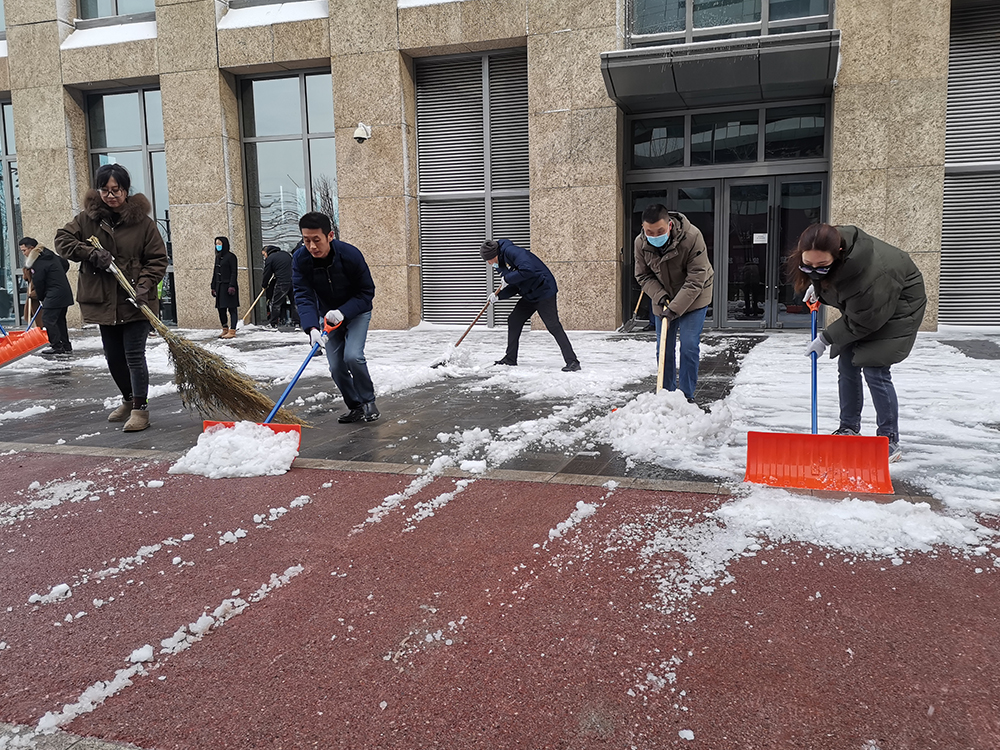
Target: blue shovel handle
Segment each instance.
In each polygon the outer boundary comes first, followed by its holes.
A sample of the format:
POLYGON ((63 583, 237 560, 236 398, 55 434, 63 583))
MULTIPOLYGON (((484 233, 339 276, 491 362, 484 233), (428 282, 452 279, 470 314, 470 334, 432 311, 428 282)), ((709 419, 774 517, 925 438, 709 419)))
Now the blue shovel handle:
MULTIPOLYGON (((818 434, 817 384, 817 366, 818 354, 814 351, 810 353, 811 365, 811 434, 818 434)), ((818 301, 808 305, 811 311, 811 332, 812 340, 815 340, 817 333, 817 314, 820 304, 818 301)))
MULTIPOLYGON (((294 387, 308 364, 321 346, 317 341, 311 348, 309 353, 285 390, 263 423, 263 424, 270 424, 294 387)), ((335 326, 330 326, 327 322, 323 335, 327 336, 332 330, 340 325, 339 323, 335 326)))
POLYGON ((39 302, 39 306, 27 326, 25 330, 29 330, 31 328, 42 309, 42 304, 39 302))

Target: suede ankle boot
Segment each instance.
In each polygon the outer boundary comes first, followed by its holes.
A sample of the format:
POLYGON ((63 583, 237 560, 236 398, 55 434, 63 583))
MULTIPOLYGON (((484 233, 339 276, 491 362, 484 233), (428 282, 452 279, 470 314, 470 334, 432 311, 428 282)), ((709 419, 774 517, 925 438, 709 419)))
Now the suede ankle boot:
POLYGON ((128 420, 132 409, 132 401, 130 398, 125 400, 109 414, 107 421, 113 423, 124 422, 128 420))
POLYGON ((128 420, 122 428, 124 432, 142 431, 149 427, 149 413, 148 409, 132 409, 128 420))

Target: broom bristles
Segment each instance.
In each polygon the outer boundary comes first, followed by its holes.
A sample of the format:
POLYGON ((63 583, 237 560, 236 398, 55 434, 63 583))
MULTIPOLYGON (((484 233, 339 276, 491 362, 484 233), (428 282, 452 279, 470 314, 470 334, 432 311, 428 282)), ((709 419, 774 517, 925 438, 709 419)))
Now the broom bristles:
MULTIPOLYGON (((238 420, 261 421, 274 409, 274 403, 259 390, 257 383, 219 355, 208 351, 170 329, 144 304, 137 304, 139 309, 166 343, 175 372, 174 382, 178 387, 183 407, 196 409, 203 416, 231 415, 238 420)), ((134 302, 136 295, 135 289, 117 266, 113 262, 109 269, 134 302)), ((287 424, 307 424, 282 407, 277 413, 274 421, 287 424)), ((101 248, 100 242, 95 236, 87 240, 96 248, 101 248)))

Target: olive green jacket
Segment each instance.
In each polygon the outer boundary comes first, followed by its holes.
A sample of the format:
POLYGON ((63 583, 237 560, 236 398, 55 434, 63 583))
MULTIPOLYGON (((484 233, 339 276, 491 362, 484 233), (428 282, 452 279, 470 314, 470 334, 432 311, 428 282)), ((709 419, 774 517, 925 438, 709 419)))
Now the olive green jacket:
POLYGON ((712 302, 714 274, 702 232, 681 213, 669 212, 673 225, 670 240, 661 248, 653 247, 642 232, 634 241, 635 278, 652 303, 654 313, 660 317, 664 316, 664 306, 668 307, 679 316, 691 311, 705 307, 712 302))
POLYGON ((852 363, 858 367, 884 367, 901 362, 911 351, 925 311, 927 299, 922 275, 907 253, 869 235, 855 226, 838 226, 845 248, 845 253, 827 279, 814 285, 821 301, 840 310, 843 316, 825 328, 825 336, 831 343, 831 357, 837 357, 845 346, 854 344, 852 363))

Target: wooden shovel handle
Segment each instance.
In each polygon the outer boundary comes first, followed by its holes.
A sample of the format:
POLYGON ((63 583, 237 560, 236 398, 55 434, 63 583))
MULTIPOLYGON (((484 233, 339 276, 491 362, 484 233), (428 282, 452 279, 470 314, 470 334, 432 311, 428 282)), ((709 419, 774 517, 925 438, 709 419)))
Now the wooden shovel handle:
MULTIPOLYGON (((488 299, 476 317, 455 344, 455 348, 459 346, 488 308, 490 302, 488 299)), ((498 294, 503 287, 502 281, 494 293, 494 294, 498 294)))
POLYGON ((244 315, 242 319, 245 324, 247 319, 264 293, 265 289, 262 288, 260 293, 254 301, 249 307, 247 311, 244 315))

